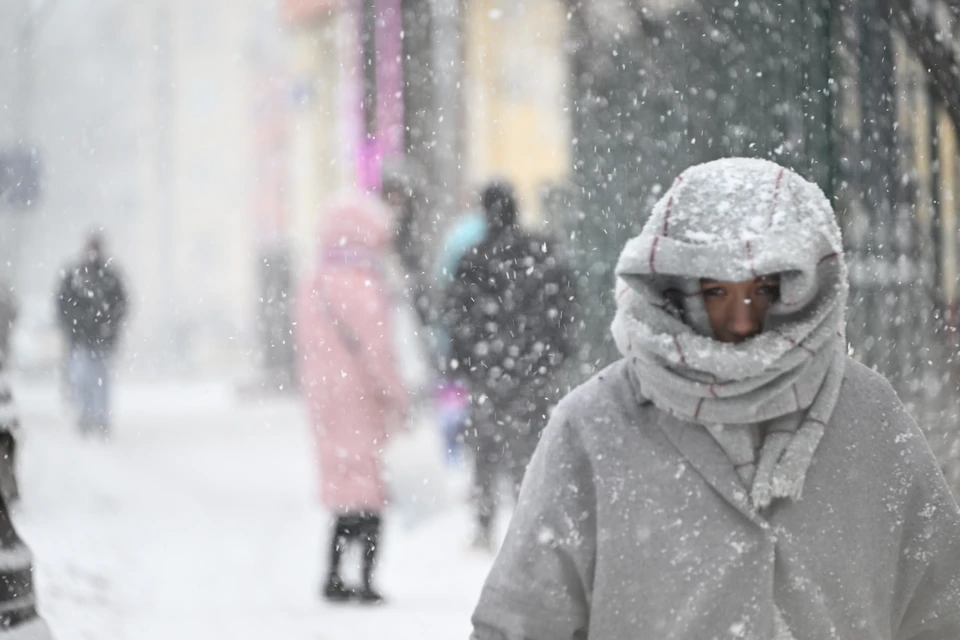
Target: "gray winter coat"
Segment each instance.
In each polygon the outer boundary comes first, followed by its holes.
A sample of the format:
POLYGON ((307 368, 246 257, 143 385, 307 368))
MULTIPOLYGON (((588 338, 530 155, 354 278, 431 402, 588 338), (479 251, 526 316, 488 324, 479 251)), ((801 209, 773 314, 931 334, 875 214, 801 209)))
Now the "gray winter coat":
POLYGON ((563 399, 554 414, 529 469, 507 538, 487 581, 473 619, 475 640, 611 640, 649 638, 666 640, 773 639, 776 603, 796 640, 955 640, 960 638, 960 513, 924 438, 885 379, 853 361, 847 362, 840 396, 808 474, 802 499, 777 501, 761 515, 754 512, 729 458, 705 428, 679 420, 638 396, 635 376, 621 360, 563 399))

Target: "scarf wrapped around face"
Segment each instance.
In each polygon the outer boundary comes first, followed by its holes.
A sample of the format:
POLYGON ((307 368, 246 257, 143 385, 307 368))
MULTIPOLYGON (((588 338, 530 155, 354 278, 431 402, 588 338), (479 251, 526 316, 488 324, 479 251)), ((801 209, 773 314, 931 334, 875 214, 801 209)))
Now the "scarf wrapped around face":
POLYGON ((845 360, 844 312, 849 288, 840 231, 829 203, 819 188, 787 169, 765 160, 724 159, 692 167, 681 175, 654 208, 640 235, 628 242, 617 264, 617 310, 612 330, 618 348, 634 369, 643 395, 661 409, 708 428, 728 455, 750 491, 754 507, 763 510, 776 498, 800 499, 806 473, 837 401, 845 360), (700 278, 722 281, 743 281, 779 273, 781 297, 770 307, 762 333, 739 344, 722 343, 713 337, 700 291, 700 278), (758 453, 755 448, 758 425, 763 435, 758 453))

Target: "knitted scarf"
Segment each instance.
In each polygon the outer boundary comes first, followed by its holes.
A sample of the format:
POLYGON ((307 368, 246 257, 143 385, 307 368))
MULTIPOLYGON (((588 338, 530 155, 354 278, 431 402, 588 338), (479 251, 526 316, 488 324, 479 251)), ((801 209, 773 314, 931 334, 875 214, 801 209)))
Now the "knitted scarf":
POLYGON ((765 509, 777 498, 800 499, 808 468, 837 402, 845 361, 844 312, 848 288, 840 231, 829 203, 819 188, 779 165, 764 160, 726 159, 692 167, 679 177, 654 208, 640 235, 628 242, 617 264, 617 310, 612 330, 618 348, 635 369, 641 394, 661 409, 708 429, 730 458, 748 489, 755 509, 765 509), (700 292, 700 279, 743 281, 779 273, 781 296, 769 309, 763 332, 737 345, 715 340, 700 292))

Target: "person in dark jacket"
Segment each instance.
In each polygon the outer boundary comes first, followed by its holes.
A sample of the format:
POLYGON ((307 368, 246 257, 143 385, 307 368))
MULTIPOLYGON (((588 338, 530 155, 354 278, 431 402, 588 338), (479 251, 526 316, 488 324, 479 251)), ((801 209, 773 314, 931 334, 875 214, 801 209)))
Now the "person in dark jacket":
POLYGON ((502 471, 508 475, 515 496, 551 408, 558 395, 554 378, 570 350, 573 301, 573 276, 567 265, 558 257, 550 239, 521 229, 518 220, 517 201, 511 184, 495 180, 483 190, 481 200, 488 224, 485 238, 461 259, 447 294, 444 316, 451 338, 451 368, 459 372, 469 386, 472 398, 471 424, 466 430, 466 439, 475 456, 474 479, 478 526, 475 547, 492 547, 492 528, 497 502, 496 480, 502 471))
POLYGON ((116 350, 127 313, 127 297, 122 278, 118 270, 106 256, 102 237, 95 233, 90 236, 87 242, 84 256, 80 262, 67 268, 63 273, 57 295, 58 318, 68 347, 67 360, 67 377, 72 396, 79 406, 79 425, 81 432, 107 435, 109 431, 109 363, 116 350))

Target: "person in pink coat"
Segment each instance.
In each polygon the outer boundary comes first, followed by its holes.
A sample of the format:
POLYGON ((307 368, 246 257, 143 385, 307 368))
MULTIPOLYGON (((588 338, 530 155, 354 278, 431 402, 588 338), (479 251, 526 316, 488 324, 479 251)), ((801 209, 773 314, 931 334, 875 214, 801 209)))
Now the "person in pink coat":
POLYGON ((402 425, 407 401, 395 353, 391 321, 394 297, 386 276, 386 263, 393 237, 391 216, 382 203, 372 197, 359 195, 338 200, 324 211, 322 235, 315 272, 300 295, 298 331, 302 388, 309 407, 319 469, 321 501, 336 517, 330 552, 330 566, 322 596, 334 602, 357 598, 363 602, 377 603, 383 600, 372 584, 383 511, 387 501, 381 456, 388 436, 402 425), (340 576, 340 562, 343 549, 352 542, 363 546, 363 583, 360 589, 347 588, 340 576))

